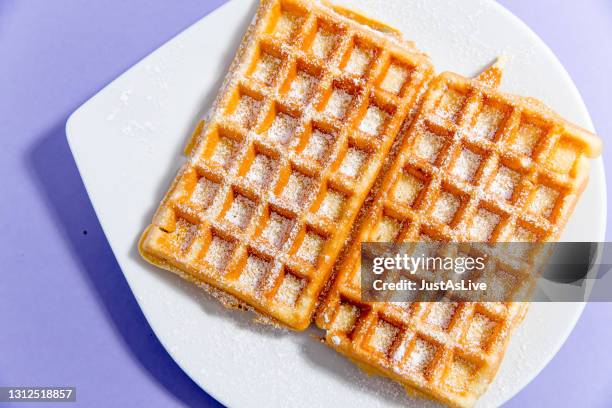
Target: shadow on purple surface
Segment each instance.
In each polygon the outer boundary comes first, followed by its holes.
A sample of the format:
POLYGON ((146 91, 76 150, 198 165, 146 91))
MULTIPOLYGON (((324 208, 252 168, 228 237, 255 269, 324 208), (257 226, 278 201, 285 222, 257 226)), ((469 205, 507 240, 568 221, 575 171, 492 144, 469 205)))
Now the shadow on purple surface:
POLYGON ((66 242, 75 258, 81 265, 115 329, 120 333, 125 344, 136 359, 150 374, 159 383, 186 405, 193 407, 222 407, 219 403, 206 393, 186 375, 167 353, 153 332, 138 305, 120 269, 98 221, 70 151, 65 134, 65 120, 44 134, 30 151, 28 158, 34 179, 52 216, 63 231, 66 242))

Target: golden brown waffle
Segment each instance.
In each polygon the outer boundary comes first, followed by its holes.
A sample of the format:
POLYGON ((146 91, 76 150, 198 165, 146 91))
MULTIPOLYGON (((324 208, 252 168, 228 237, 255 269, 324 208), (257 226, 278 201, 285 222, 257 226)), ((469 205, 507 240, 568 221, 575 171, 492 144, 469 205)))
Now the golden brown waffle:
POLYGON ((413 109, 432 73, 432 67, 427 57, 402 40, 395 30, 356 14, 315 1, 285 0, 263 0, 245 37, 207 122, 188 147, 190 158, 180 171, 140 243, 141 254, 151 263, 175 272, 197 283, 206 284, 230 294, 241 303, 289 327, 300 330, 308 327, 319 296, 364 201, 401 126, 413 109))
POLYGON ((372 205, 367 211, 357 236, 341 265, 335 281, 317 316, 317 324, 326 330, 326 343, 359 364, 402 383, 406 388, 453 406, 470 407, 486 389, 496 373, 513 330, 526 312, 526 303, 458 302, 452 295, 448 302, 417 302, 405 298, 403 302, 370 303, 362 301, 360 286, 360 242, 420 242, 427 241, 462 242, 551 241, 557 239, 587 181, 588 173, 588 158, 600 154, 600 142, 595 136, 565 121, 535 100, 501 93, 496 89, 500 79, 500 68, 495 66, 476 79, 468 79, 452 73, 445 73, 432 80, 422 105, 372 205))

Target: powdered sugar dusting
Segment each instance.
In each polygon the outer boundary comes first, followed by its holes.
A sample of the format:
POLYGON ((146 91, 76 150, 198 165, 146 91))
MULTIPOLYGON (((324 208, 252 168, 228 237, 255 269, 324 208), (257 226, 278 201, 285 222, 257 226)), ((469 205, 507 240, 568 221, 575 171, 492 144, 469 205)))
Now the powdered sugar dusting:
POLYGON ((545 217, 549 217, 554 209, 556 202, 559 196, 559 192, 547 186, 540 185, 537 189, 530 205, 530 211, 536 214, 541 215, 545 217))
POLYGON ((398 234, 401 228, 401 224, 396 220, 392 218, 385 216, 379 223, 376 227, 371 238, 373 242, 390 242, 394 241, 398 234))
POLYGON ((328 190, 323 200, 317 213, 322 216, 328 218, 332 220, 337 220, 340 216, 343 206, 345 200, 345 196, 343 194, 333 190, 328 190))
POLYGON ((399 332, 398 328, 388 323, 383 320, 379 320, 374 330, 374 332, 370 340, 370 345, 376 350, 383 353, 387 354, 399 332))
MULTIPOLYGON (((405 340, 400 342, 400 343, 395 350, 392 357, 393 359, 396 363, 397 364, 397 362, 401 361, 405 354, 407 349, 407 341, 405 340)), ((399 365, 395 365, 394 368, 395 368, 399 369, 399 365)))
POLYGON ((322 163, 326 158, 332 143, 333 143, 333 136, 327 133, 322 132, 317 129, 314 129, 303 151, 303 154, 312 158, 322 163))
POLYGON ((174 239, 176 244, 181 252, 183 252, 187 250, 194 240, 198 233, 198 226, 191 223, 184 219, 180 218, 176 223, 176 228, 174 234, 174 239))
POLYGON ((432 304, 431 305, 427 318, 427 322, 444 330, 448 330, 454 314, 457 308, 458 304, 454 302, 439 301, 432 304))
POLYGON ((303 71, 298 71, 293 81, 291 82, 290 87, 288 92, 288 96, 297 100, 302 103, 306 103, 313 90, 316 83, 317 79, 303 71))
POLYGON ((212 202, 219 188, 219 184, 211 181, 205 178, 206 177, 201 177, 198 181, 195 188, 193 193, 190 198, 191 202, 203 208, 207 208, 212 202))
POLYGON ((339 169, 339 171, 347 176, 352 178, 356 178, 361 170, 364 166, 367 159, 366 155, 363 151, 353 148, 349 148, 343 161, 339 169))
POLYGON ((236 148, 234 141, 226 137, 220 137, 219 140, 215 146, 211 159, 214 162, 223 167, 227 167, 231 164, 236 148))
POLYGON ((568 173, 573 167, 576 160, 579 148, 572 143, 562 139, 555 147, 549 159, 551 169, 560 173, 568 173))
POLYGON ((513 235, 512 238, 511 242, 535 242, 537 239, 537 235, 532 232, 521 226, 518 226, 515 230, 513 235))
POLYGON ((224 270, 228 263, 230 259, 233 248, 233 244, 215 235, 214 234, 207 250, 205 257, 206 261, 220 271, 224 270))
POLYGON ((465 103, 466 97, 461 93, 455 89, 449 88, 444 92, 442 97, 439 103, 436 111, 438 115, 442 117, 453 121, 456 120, 458 114, 465 103))
POLYGON ((352 96, 344 90, 338 88, 334 88, 325 108, 325 112, 339 119, 344 118, 352 100, 352 96))
POLYGON ((453 168, 452 174, 466 181, 472 181, 479 167, 480 167, 482 158, 479 155, 468 149, 462 149, 453 168))
POLYGON ((276 161, 268 156, 261 154, 257 154, 253 160, 249 169, 246 175, 247 179, 252 182, 261 187, 267 186, 272 180, 276 167, 276 161))
POLYGON ((400 202, 407 205, 412 205, 419 193, 424 187, 424 183, 419 179, 413 175, 406 172, 402 172, 399 177, 394 191, 394 198, 400 202))
POLYGON ((276 294, 276 299, 281 302, 287 305, 292 306, 294 305, 300 294, 305 286, 305 281, 291 274, 286 274, 276 294))
POLYGON ((515 136, 513 143, 513 148, 522 153, 529 156, 531 155, 536 144, 541 137, 542 131, 535 125, 530 123, 522 122, 515 136))
POLYGON ((420 134, 416 143, 415 149, 415 153, 420 157, 427 160, 428 162, 433 163, 436 159, 440 151, 444 145, 444 139, 445 138, 427 130, 420 134))
POLYGON ((262 82, 267 85, 271 85, 275 78, 281 63, 280 59, 277 58, 267 53, 263 53, 260 57, 258 61, 252 74, 253 78, 262 82))
POLYGON ((476 347, 485 348, 494 328, 496 327, 496 323, 484 315, 480 313, 475 313, 475 314, 470 325, 465 338, 467 343, 471 345, 476 347))
POLYGON ((500 127, 505 116, 503 111, 490 105, 485 105, 477 117, 476 122, 472 130, 474 137, 483 139, 492 140, 500 127))
POLYGON ((339 308, 336 316, 331 326, 330 330, 342 332, 347 333, 351 331, 360 315, 360 309, 355 306, 348 303, 342 303, 339 308))
POLYGON ((231 117, 234 120, 242 126, 247 128, 251 126, 254 122, 261 107, 262 102, 248 95, 242 94, 237 106, 231 117))
POLYGON ((434 218, 443 223, 448 223, 452 221, 460 205, 460 199, 448 192, 444 191, 440 195, 434 206, 434 209, 432 215, 434 218))
POLYGON ((316 262, 322 249, 325 242, 323 238, 313 233, 307 232, 299 249, 296 254, 299 257, 313 264, 316 262))
POLYGON ((391 64, 388 69, 386 74, 383 80, 380 85, 381 88, 391 93, 395 94, 399 94, 409 75, 409 71, 402 65, 395 64, 391 64))
POLYGON ((262 233, 262 237, 275 247, 277 248, 281 248, 289 236, 293 224, 292 221, 275 212, 272 212, 266 225, 262 233))
POLYGON ((254 210, 254 203, 246 197, 240 195, 234 199, 230 207, 226 213, 224 218, 231 223, 242 229, 246 228, 250 220, 254 210))
POLYGON ((472 363, 462 358, 455 356, 447 375, 445 381, 448 385, 455 389, 456 392, 461 392, 467 388, 476 370, 476 366, 472 363))
POLYGON ((490 187, 489 191, 496 196, 507 200, 511 199, 515 189, 518 184, 520 180, 520 174, 513 170, 505 166, 501 166, 498 170, 490 187))
POLYGON ((332 52, 336 44, 336 35, 324 29, 319 28, 316 34, 312 44, 312 51, 315 56, 322 59, 327 58, 332 52))
POLYGON ((481 207, 475 214, 468 232, 470 237, 475 241, 484 242, 489 241, 493 231, 500 221, 500 216, 481 207))
POLYGON ((295 133, 297 125, 297 119, 289 115, 282 113, 278 113, 275 118, 271 126, 268 130, 267 134, 270 140, 283 144, 287 144, 292 138, 295 133))
POLYGON ((364 132, 373 135, 378 135, 382 130, 387 119, 389 115, 384 111, 374 105, 370 105, 365 115, 360 124, 359 129, 364 132))
POLYGON ((238 282, 243 285, 252 290, 257 288, 260 284, 267 273, 271 268, 270 262, 264 260, 254 255, 249 255, 246 262, 245 267, 240 276, 238 282))
POLYGON ((345 68, 346 71, 352 74, 361 76, 365 73, 372 59, 373 55, 373 51, 372 49, 355 46, 352 51, 348 61, 345 68))
POLYGON ((436 349, 432 344, 425 340, 421 338, 417 338, 410 352, 409 356, 406 361, 406 367, 413 371, 420 372, 425 371, 429 365, 432 361, 435 355, 436 349))
POLYGON ((310 189, 313 184, 313 182, 311 178, 303 174, 294 171, 290 176, 281 194, 281 198, 282 198, 291 204, 303 207, 310 197, 310 189))
POLYGON ((276 25, 274 29, 274 35, 280 38, 284 39, 288 39, 293 33, 302 21, 303 19, 296 15, 292 13, 286 12, 282 12, 280 16, 277 21, 276 25))

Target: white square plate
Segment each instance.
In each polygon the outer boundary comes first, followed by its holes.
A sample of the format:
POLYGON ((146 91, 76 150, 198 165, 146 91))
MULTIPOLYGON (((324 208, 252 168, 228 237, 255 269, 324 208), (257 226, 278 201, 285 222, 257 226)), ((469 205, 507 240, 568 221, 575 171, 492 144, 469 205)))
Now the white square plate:
MULTIPOLYGON (((345 359, 304 333, 286 333, 252 324, 248 314, 227 311, 189 284, 144 262, 137 253, 137 240, 182 162, 181 151, 197 121, 210 105, 244 31, 256 8, 255 0, 234 0, 192 26, 141 61, 89 100, 72 115, 67 124, 67 136, 81 175, 105 233, 130 286, 151 326, 172 357, 195 382, 220 401, 231 406, 326 406, 332 401, 356 408, 395 405, 422 405, 425 401, 408 398, 401 387, 386 380, 366 376, 345 359)), ((587 128, 592 128, 590 118, 573 83, 555 56, 522 22, 493 1, 480 0, 380 0, 344 2, 398 28, 431 56, 438 71, 451 70, 471 76, 501 53, 509 57, 503 89, 537 97, 568 118, 587 128)), ((583 303, 545 304, 535 304, 513 339, 497 379, 479 403, 483 406, 496 406, 509 399, 530 381, 557 352, 582 312, 583 303)), ((564 239, 575 241, 600 241, 605 235, 606 197, 603 167, 600 159, 594 162, 591 180, 567 228, 564 239)), ((311 327, 310 333, 321 334, 311 327)))

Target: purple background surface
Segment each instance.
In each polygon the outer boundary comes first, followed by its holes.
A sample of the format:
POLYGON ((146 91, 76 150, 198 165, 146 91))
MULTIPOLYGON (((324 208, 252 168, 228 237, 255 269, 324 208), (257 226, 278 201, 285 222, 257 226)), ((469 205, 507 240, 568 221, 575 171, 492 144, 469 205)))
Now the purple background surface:
MULTIPOLYGON (((180 370, 156 339, 136 303, 101 230, 79 176, 65 138, 64 125, 70 113, 127 68, 221 4, 223 0, 183 0, 175 3, 166 0, 96 1, 0 0, 0 232, 0 385, 76 385, 79 406, 212 406, 219 405, 180 370)), ((612 37, 612 2, 605 0, 578 2, 503 0, 504 4, 537 32, 563 62, 583 95, 598 131, 604 139, 612 132, 609 98, 612 88, 612 55, 609 42, 612 37)), ((506 406, 513 407, 548 405, 612 407, 612 304, 589 304, 566 344, 544 371, 506 406)), ((607 143, 604 158, 611 159, 611 146, 607 143)))

